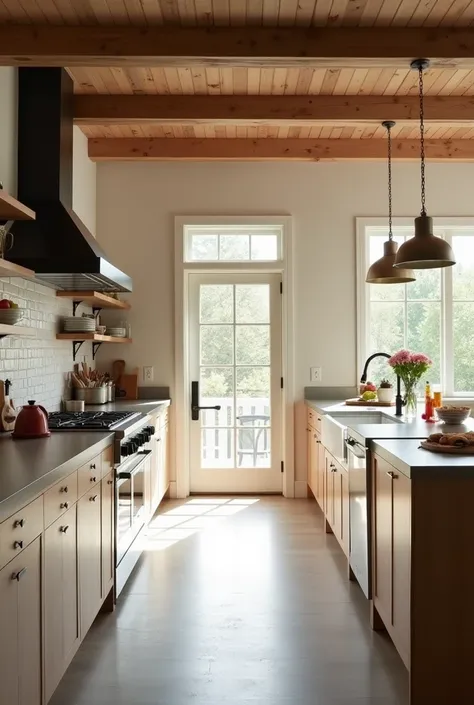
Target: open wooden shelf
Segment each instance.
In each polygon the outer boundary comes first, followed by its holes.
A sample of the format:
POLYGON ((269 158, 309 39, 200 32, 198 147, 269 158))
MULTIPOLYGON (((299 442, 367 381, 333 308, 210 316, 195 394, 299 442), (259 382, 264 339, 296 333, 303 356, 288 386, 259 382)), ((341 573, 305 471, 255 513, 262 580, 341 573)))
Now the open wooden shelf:
POLYGON ((60 333, 56 335, 56 339, 61 340, 66 340, 78 342, 81 341, 91 341, 99 343, 129 344, 133 342, 131 338, 114 337, 90 332, 92 333, 60 333))
POLYGON ((34 271, 21 266, 4 259, 0 258, 0 277, 14 277, 33 278, 35 274, 34 271))
POLYGON ((20 336, 35 337, 38 329, 17 325, 12 325, 4 324, 0 323, 0 338, 8 335, 12 335, 16 337, 20 336))
POLYGON ((56 295, 61 298, 67 298, 72 300, 76 303, 85 303, 94 308, 103 308, 127 310, 131 308, 129 303, 114 298, 102 292, 90 291, 57 291, 56 295))
POLYGON ((5 191, 0 188, 0 220, 35 220, 36 216, 35 212, 23 204, 5 191))

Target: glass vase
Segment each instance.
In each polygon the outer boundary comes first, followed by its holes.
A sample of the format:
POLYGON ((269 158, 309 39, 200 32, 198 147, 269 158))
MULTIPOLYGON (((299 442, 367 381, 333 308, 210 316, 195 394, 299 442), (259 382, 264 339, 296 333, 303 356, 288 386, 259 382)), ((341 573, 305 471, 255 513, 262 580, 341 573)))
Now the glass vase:
POLYGON ((412 419, 416 418, 417 414, 417 387, 416 383, 409 384, 405 382, 404 415, 406 419, 412 419))

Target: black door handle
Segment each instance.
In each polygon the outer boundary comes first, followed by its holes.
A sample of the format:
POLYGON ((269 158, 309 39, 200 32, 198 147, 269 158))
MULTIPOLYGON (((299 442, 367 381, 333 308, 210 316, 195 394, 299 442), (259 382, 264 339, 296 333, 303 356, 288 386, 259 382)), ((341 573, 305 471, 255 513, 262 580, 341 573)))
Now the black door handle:
POLYGON ((220 405, 212 406, 199 406, 199 381, 192 381, 191 399, 191 414, 192 420, 199 420, 199 414, 200 410, 214 410, 218 411, 222 409, 220 405))

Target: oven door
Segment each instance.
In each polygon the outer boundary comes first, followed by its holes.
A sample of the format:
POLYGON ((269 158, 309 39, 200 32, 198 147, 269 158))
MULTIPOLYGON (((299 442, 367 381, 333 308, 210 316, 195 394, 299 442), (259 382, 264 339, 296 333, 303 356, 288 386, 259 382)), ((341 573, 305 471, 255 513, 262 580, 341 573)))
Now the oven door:
POLYGON ((349 564, 366 597, 370 599, 371 593, 370 546, 370 521, 369 500, 370 496, 369 481, 369 474, 367 470, 367 448, 350 436, 346 441, 347 460, 349 480, 350 543, 349 556, 349 564))
POLYGON ((128 463, 121 466, 117 469, 116 494, 116 525, 117 561, 118 565, 141 529, 145 522, 145 472, 151 451, 147 450, 138 453, 128 463))

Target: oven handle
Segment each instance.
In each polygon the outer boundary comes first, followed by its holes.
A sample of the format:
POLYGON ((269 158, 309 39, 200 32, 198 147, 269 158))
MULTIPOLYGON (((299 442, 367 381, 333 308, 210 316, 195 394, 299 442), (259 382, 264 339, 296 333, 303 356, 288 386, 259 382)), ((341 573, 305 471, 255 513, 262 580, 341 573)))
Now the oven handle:
POLYGON ((138 455, 143 456, 141 460, 130 470, 124 471, 119 471, 116 479, 123 480, 121 479, 127 480, 131 479, 134 474, 136 474, 141 467, 145 463, 147 456, 153 451, 149 450, 139 451, 138 455))
POLYGON ((366 459, 366 449, 363 445, 351 438, 345 440, 346 448, 358 458, 361 459, 366 459))

